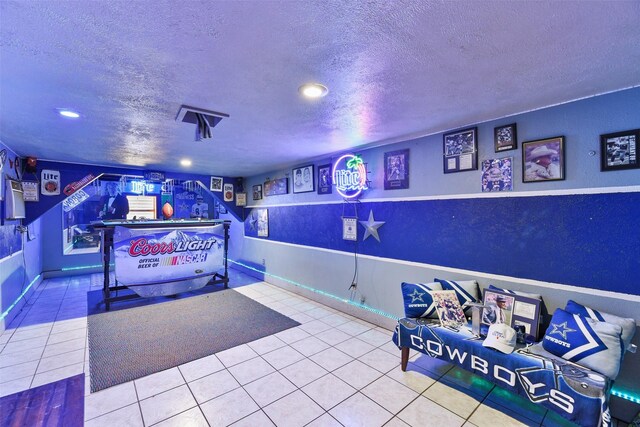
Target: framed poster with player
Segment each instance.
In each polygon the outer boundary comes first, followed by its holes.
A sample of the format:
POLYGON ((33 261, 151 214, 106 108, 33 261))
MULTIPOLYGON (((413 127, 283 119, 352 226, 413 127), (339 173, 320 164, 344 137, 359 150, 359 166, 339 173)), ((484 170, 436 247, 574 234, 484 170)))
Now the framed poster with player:
POLYGON ((478 170, 478 164, 477 133, 477 127, 470 128, 449 133, 443 135, 443 152, 444 174, 471 170, 478 170))
POLYGON ((608 171, 640 168, 640 163, 638 160, 638 145, 640 141, 640 129, 626 131, 601 135, 601 171, 608 171))
POLYGON ((496 153, 502 151, 508 150, 512 150, 517 148, 517 130, 516 123, 511 124, 497 127, 494 128, 494 139, 495 151, 496 153))

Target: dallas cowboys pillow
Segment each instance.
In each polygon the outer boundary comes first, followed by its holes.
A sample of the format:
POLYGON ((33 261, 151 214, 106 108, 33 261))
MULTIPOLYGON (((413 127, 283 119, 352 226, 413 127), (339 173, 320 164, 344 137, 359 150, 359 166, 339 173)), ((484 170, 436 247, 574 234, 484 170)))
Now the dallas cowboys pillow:
MULTIPOLYGON (((436 278, 435 280, 441 284, 444 290, 454 290, 462 307, 467 302, 478 302, 480 298, 478 284, 475 280, 465 281, 460 281, 442 280, 436 278)), ((465 307, 464 311, 466 315, 471 315, 471 307, 465 307)))
POLYGON ((611 323, 620 326, 622 329, 622 338, 625 350, 628 348, 635 333, 636 327, 635 320, 630 318, 623 318, 609 313, 598 311, 589 307, 584 306, 571 300, 569 300, 565 309, 570 313, 576 314, 603 322, 611 323))
POLYGON ((605 375, 612 379, 617 377, 620 367, 623 351, 623 344, 621 338, 622 330, 620 326, 570 313, 558 308, 554 313, 549 327, 542 341, 543 348, 551 353, 570 361, 589 368, 605 375))
POLYGON ((411 318, 425 317, 430 318, 438 318, 435 305, 433 301, 432 297, 429 293, 430 290, 442 290, 442 286, 438 283, 419 284, 415 284, 403 282, 401 286, 403 295, 405 311, 405 316, 411 318))
POLYGON ((506 289, 500 288, 493 285, 489 285, 488 289, 490 290, 494 290, 499 291, 510 294, 522 296, 528 298, 537 299, 541 300, 542 298, 540 294, 536 294, 519 291, 517 291, 506 289))

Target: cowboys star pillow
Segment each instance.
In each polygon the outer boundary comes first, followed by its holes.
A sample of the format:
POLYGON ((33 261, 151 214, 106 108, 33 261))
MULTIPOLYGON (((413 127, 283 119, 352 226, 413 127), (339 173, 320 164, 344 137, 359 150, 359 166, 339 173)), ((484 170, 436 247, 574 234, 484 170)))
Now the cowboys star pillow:
POLYGON ((506 293, 514 295, 517 295, 528 298, 541 300, 542 298, 540 294, 536 294, 519 291, 517 291, 506 289, 500 288, 493 285, 489 285, 488 288, 490 290, 500 291, 506 293))
POLYGON ((427 317, 430 318, 438 318, 436 310, 436 306, 429 291, 434 290, 442 290, 442 286, 438 283, 419 284, 415 284, 403 282, 401 286, 404 302, 405 316, 409 318, 427 317))
POLYGON ((571 300, 569 300, 565 309, 570 313, 576 314, 603 322, 611 323, 620 326, 622 329, 622 339, 626 350, 628 348, 635 333, 636 327, 635 320, 630 318, 624 318, 608 313, 595 310, 589 307, 584 306, 571 300))
POLYGON ((605 375, 614 380, 619 372, 623 351, 623 344, 621 338, 622 330, 620 326, 570 313, 558 308, 554 313, 549 327, 542 341, 543 348, 551 353, 605 375))
MULTIPOLYGON (((454 290, 456 294, 461 306, 468 302, 479 302, 480 297, 478 284, 475 280, 465 281, 460 281, 442 280, 436 278, 435 280, 441 284, 444 290, 454 290)), ((470 315, 471 311, 471 307, 464 307, 463 309, 466 315, 470 315)))

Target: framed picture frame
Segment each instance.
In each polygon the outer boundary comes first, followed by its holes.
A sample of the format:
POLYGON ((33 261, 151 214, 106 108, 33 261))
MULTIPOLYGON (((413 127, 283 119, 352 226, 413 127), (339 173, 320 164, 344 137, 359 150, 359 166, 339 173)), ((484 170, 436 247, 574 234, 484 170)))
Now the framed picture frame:
POLYGON ((440 291, 429 291, 434 303, 438 317, 442 326, 458 330, 466 323, 466 318, 455 291, 451 290, 444 290, 440 291))
POLYGON ((513 187, 513 157, 508 157, 504 158, 482 160, 482 173, 481 180, 482 192, 512 191, 513 187))
POLYGON ((623 170, 640 168, 640 162, 638 158, 638 150, 640 143, 640 129, 632 130, 600 135, 601 161, 601 171, 606 171, 623 170))
POLYGON ((265 209, 256 209, 257 215, 257 237, 269 237, 269 226, 268 213, 268 209, 264 208, 265 209))
POLYGON ((443 134, 443 165, 445 174, 478 169, 477 127, 476 127, 443 134))
POLYGON ((405 149, 384 153, 384 159, 385 174, 384 177, 384 190, 405 189, 409 188, 409 149, 405 149))
POLYGON ((210 191, 218 192, 222 192, 223 190, 223 178, 221 177, 213 177, 213 175, 210 179, 210 191))
POLYGON ((502 292, 485 289, 483 300, 484 305, 481 322, 486 325, 491 325, 501 323, 511 326, 512 324, 513 310, 515 303, 515 296, 502 292))
POLYGON ((311 192, 315 191, 314 180, 314 165, 308 165, 299 168, 295 168, 292 170, 293 182, 293 193, 300 193, 311 192))
POLYGON ((489 306, 490 308, 484 307, 482 317, 482 323, 488 325, 495 323, 498 319, 498 314, 497 309, 502 307, 498 305, 502 304, 508 312, 508 321, 503 322, 515 329, 519 326, 524 327, 524 333, 528 335, 534 335, 536 342, 539 337, 540 313, 542 300, 538 299, 532 298, 506 292, 485 289, 483 301, 485 306, 489 306), (498 299, 506 301, 504 303, 499 303, 498 299))
POLYGON ((252 188, 253 196, 253 200, 261 200, 263 196, 262 195, 262 185, 260 184, 256 185, 255 184, 252 188))
POLYGON ((318 188, 317 193, 321 195, 324 194, 332 194, 332 169, 331 171, 332 165, 330 164, 318 166, 318 188))
POLYGON ((556 136, 558 137, 523 142, 522 147, 522 161, 523 183, 546 181, 565 180, 565 147, 564 136, 556 136))
POLYGON ((277 195, 288 194, 288 178, 278 178, 280 179, 268 180, 263 184, 264 188, 264 195, 269 196, 273 196, 277 195))
POLYGON ((241 207, 245 207, 247 203, 246 204, 247 196, 246 198, 246 193, 243 192, 239 193, 236 193, 235 198, 236 196, 236 206, 241 207))
POLYGON ((497 127, 494 128, 494 139, 495 153, 499 152, 509 150, 517 149, 517 128, 516 123, 506 125, 497 127))
POLYGON ((36 181, 22 181, 21 183, 23 191, 23 197, 25 202, 39 202, 39 183, 36 181))

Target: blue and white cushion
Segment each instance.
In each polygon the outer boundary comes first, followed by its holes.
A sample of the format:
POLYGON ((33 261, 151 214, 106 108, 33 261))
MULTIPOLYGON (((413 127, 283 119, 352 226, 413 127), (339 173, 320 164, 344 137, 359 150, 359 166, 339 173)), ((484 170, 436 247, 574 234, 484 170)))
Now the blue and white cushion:
POLYGON ((549 327, 542 341, 543 348, 551 353, 570 361, 589 368, 605 375, 612 379, 616 378, 619 372, 623 351, 623 344, 621 338, 622 330, 620 326, 570 313, 558 308, 554 313, 549 327))
POLYGON ((442 287, 439 283, 415 284, 403 282, 401 286, 404 302, 405 316, 409 318, 417 318, 421 317, 430 318, 438 318, 436 310, 436 306, 429 291, 434 290, 442 290, 442 287))
POLYGON ((522 296, 528 298, 541 300, 542 298, 540 294, 529 293, 520 291, 516 291, 507 289, 500 288, 493 285, 489 285, 487 289, 492 290, 499 291, 513 295, 517 295, 522 296))
POLYGON ((636 330, 635 320, 631 318, 624 318, 608 313, 596 310, 582 305, 571 300, 569 300, 565 308, 566 311, 603 322, 611 323, 620 326, 622 329, 622 338, 625 350, 629 348, 630 345, 636 330))
MULTIPOLYGON (((436 278, 435 280, 441 284, 444 290, 451 290, 455 291, 461 306, 468 302, 478 302, 480 298, 478 284, 475 280, 463 281, 442 280, 436 278)), ((471 315, 471 307, 465 307, 463 309, 466 315, 471 315)))

